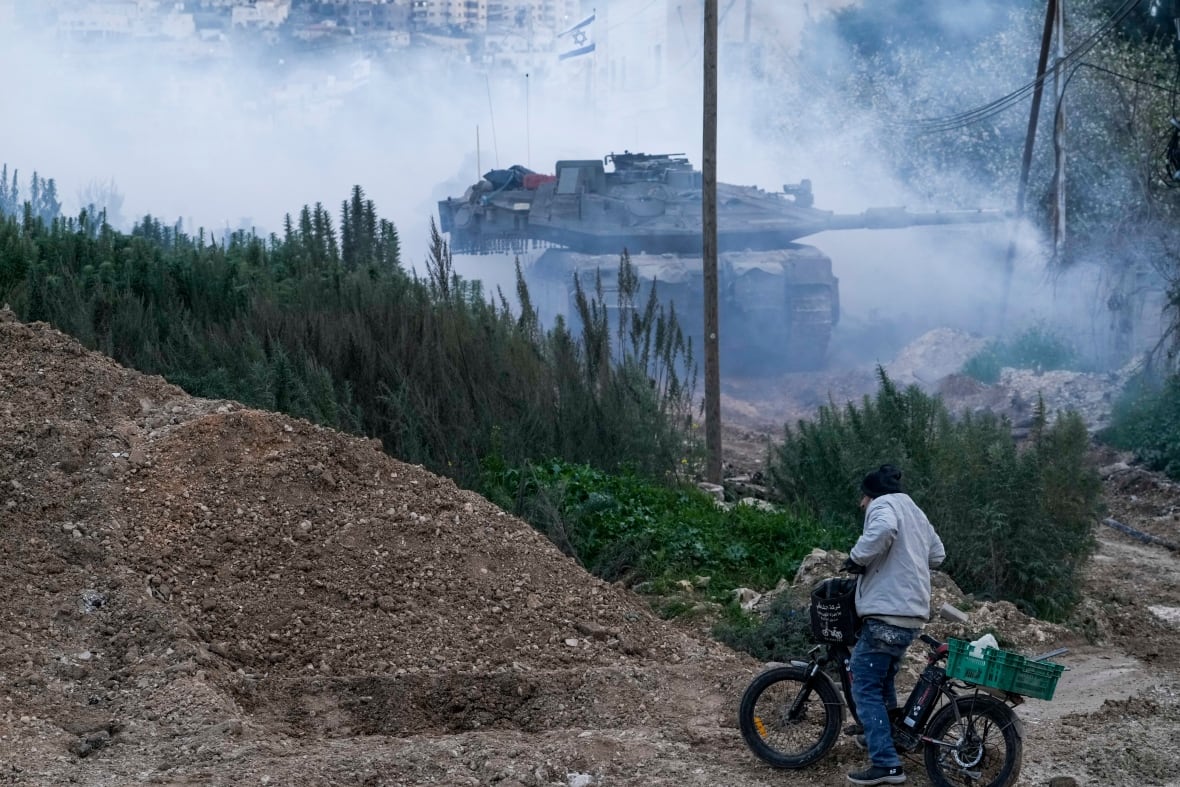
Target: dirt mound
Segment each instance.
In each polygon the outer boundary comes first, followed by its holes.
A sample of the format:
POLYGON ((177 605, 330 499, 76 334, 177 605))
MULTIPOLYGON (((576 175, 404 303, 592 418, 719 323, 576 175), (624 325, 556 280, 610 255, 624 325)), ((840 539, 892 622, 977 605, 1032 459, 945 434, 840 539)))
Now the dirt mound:
POLYGON ((900 386, 916 384, 932 392, 937 388, 939 381, 960 371, 969 359, 987 345, 987 339, 963 331, 947 328, 938 328, 923 334, 901 350, 885 367, 888 374, 900 386))
POLYGON ((719 644, 699 641, 656 619, 640 597, 589 575, 531 528, 453 483, 382 454, 379 444, 232 403, 195 399, 160 379, 126 370, 42 324, 24 325, 0 313, 0 544, 8 603, 0 609, 4 635, 0 667, 14 688, 7 715, 76 756, 161 735, 183 737, 221 756, 244 729, 269 734, 411 733, 487 727, 534 729, 617 720, 635 712, 625 696, 658 715, 660 702, 650 693, 665 679, 643 679, 644 672, 669 664, 737 675, 751 667, 719 644), (581 694, 595 701, 568 702, 581 694))

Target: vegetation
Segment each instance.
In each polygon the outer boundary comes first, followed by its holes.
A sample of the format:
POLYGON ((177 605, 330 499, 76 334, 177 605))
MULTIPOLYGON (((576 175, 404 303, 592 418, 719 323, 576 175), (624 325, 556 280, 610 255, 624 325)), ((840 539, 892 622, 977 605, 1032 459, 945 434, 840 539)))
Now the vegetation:
POLYGON ((846 534, 823 529, 811 515, 798 511, 765 510, 754 506, 718 507, 714 498, 693 487, 657 485, 633 473, 607 474, 584 465, 555 462, 516 468, 489 461, 481 487, 491 500, 531 522, 567 553, 599 577, 612 581, 651 582, 658 588, 670 588, 675 580, 688 577, 709 576, 709 588, 720 598, 735 586, 771 587, 783 577, 792 577, 803 557, 816 547, 831 548, 845 546, 846 534))
POLYGON ((967 360, 963 368, 963 373, 985 383, 992 384, 998 382, 1001 369, 1005 367, 1044 370, 1068 369, 1078 365, 1079 355, 1074 346, 1054 330, 1044 325, 1035 325, 1009 339, 992 340, 980 351, 967 360))
POLYGON ((1145 375, 1131 383, 1114 407, 1111 426, 1100 435, 1104 441, 1114 446, 1132 451, 1136 458, 1152 470, 1162 472, 1174 479, 1180 480, 1180 375, 1173 375, 1161 381, 1145 375))
POLYGON ((983 599, 1009 599, 1028 612, 1050 620, 1062 620, 1076 599, 1079 570, 1093 549, 1091 529, 1099 510, 1100 482, 1086 456, 1089 440, 1084 424, 1075 413, 1061 413, 1051 422, 1041 403, 1027 444, 1018 448, 1012 439, 1010 422, 990 414, 952 417, 943 403, 912 386, 902 391, 879 369, 880 387, 875 398, 865 397, 861 405, 822 407, 816 421, 787 428, 769 470, 777 487, 787 499, 805 507, 834 527, 842 520, 850 528, 857 522, 858 484, 864 474, 886 460, 903 468, 906 489, 929 516, 946 545, 948 557, 943 569, 965 590, 983 599))
POLYGON ((807 652, 814 644, 810 630, 807 598, 799 598, 794 591, 790 590, 777 595, 764 616, 747 614, 736 604, 731 604, 726 610, 726 615, 715 626, 713 632, 714 636, 737 650, 743 651, 763 661, 786 662, 807 652))
POLYGON ((51 178, 47 180, 40 177, 35 171, 29 182, 29 196, 25 198, 20 188, 19 172, 15 170, 9 175, 8 165, 4 164, 0 168, 0 215, 16 216, 25 213, 29 217, 38 218, 48 222, 60 216, 61 204, 58 198, 56 182, 51 178))
POLYGON ((496 454, 512 465, 550 456, 609 469, 624 463, 656 479, 676 468, 691 451, 690 406, 692 400, 691 347, 657 301, 635 305, 633 290, 620 293, 620 323, 608 327, 601 291, 580 294, 579 305, 587 330, 575 337, 561 324, 543 333, 518 274, 521 315, 514 315, 502 293, 491 302, 477 285, 456 276, 445 240, 433 229, 427 279, 420 279, 401 268, 399 234, 357 187, 341 207, 339 228, 322 204, 287 218, 282 234, 265 238, 239 231, 219 243, 201 233, 194 238, 148 215, 128 235, 114 231, 99 214, 47 221, 28 205, 18 214, 0 214, 0 297, 24 320, 44 320, 132 368, 161 375, 196 395, 235 400, 381 439, 389 453, 472 485, 478 480, 480 458, 496 454))

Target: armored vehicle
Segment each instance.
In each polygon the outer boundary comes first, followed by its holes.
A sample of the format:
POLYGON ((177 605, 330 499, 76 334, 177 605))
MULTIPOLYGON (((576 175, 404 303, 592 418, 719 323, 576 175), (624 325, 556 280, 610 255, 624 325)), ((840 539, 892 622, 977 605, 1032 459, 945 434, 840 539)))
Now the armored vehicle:
MULTIPOLYGON (((519 165, 489 172, 461 196, 439 201, 440 231, 448 233, 451 251, 462 254, 510 253, 546 247, 525 276, 544 319, 555 312, 568 313, 575 275, 591 286, 595 275, 600 275, 607 291, 613 289, 621 254, 626 251, 643 282, 655 282, 660 300, 674 302, 679 320, 698 348, 703 331, 703 279, 701 213, 702 176, 682 154, 622 153, 600 159, 556 161, 555 174, 539 174, 519 165)), ((829 258, 817 249, 796 240, 826 230, 992 222, 1004 217, 997 211, 910 213, 900 208, 874 208, 859 214, 839 214, 815 208, 809 179, 772 193, 753 186, 717 184, 719 312, 722 365, 772 372, 822 368, 831 334, 839 318, 838 284, 829 258)))

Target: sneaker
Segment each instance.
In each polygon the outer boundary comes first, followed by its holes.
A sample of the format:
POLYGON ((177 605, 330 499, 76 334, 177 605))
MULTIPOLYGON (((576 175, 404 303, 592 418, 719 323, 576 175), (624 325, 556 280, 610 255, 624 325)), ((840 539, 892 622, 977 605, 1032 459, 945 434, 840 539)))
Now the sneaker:
POLYGON ((867 740, 863 734, 853 736, 853 742, 860 750, 867 751, 867 740))
POLYGON ((888 767, 872 765, 865 770, 847 774, 848 781, 854 784, 863 785, 902 784, 907 780, 901 765, 888 767))
POLYGON ((849 735, 858 735, 863 734, 864 730, 863 726, 858 723, 852 723, 845 726, 843 730, 844 734, 849 735))

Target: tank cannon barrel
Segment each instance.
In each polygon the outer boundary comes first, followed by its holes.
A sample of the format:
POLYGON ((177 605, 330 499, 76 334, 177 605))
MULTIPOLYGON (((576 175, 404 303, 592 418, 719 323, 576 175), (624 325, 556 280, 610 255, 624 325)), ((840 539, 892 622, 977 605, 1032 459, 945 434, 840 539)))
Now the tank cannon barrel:
POLYGON ((831 214, 825 223, 824 230, 859 229, 893 229, 917 226, 972 224, 992 223, 1002 221, 1010 217, 1007 212, 998 210, 963 210, 911 213, 900 207, 881 207, 869 209, 859 214, 831 214))

